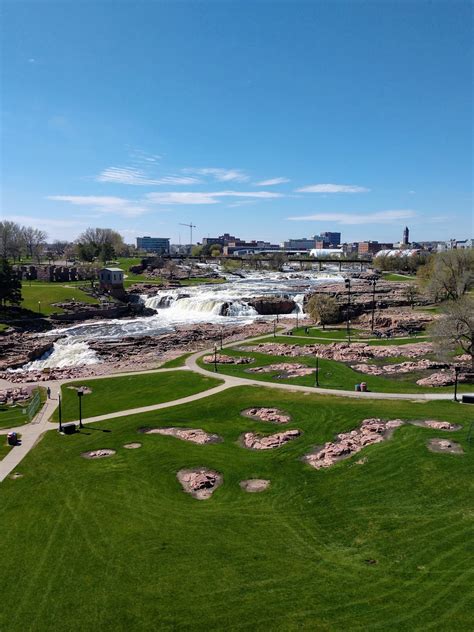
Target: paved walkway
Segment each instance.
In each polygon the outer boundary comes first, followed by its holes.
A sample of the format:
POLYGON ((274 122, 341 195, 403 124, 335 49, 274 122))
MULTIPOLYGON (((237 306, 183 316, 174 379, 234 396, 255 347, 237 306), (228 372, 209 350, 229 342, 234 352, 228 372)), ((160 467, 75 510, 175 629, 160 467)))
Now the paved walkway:
MULTIPOLYGON (((201 350, 188 357, 184 366, 167 369, 155 369, 83 378, 87 379, 101 379, 132 375, 189 370, 207 377, 212 375, 224 381, 219 386, 179 399, 148 406, 125 410, 83 419, 83 423, 93 423, 177 406, 212 396, 230 388, 240 386, 254 386, 282 390, 288 392, 297 392, 364 399, 424 401, 451 400, 453 395, 448 393, 396 393, 360 392, 269 382, 237 377, 214 372, 213 368, 205 369, 197 364, 198 357, 215 352, 213 347, 206 350, 201 350)), ((4 480, 38 442, 46 431, 58 429, 58 424, 49 421, 58 404, 58 395, 63 384, 78 380, 76 377, 66 380, 48 381, 40 383, 41 386, 50 387, 52 396, 44 405, 32 422, 16 428, 0 429, 0 435, 5 435, 12 430, 21 433, 21 445, 13 447, 0 463, 0 482, 4 480)), ((17 386, 5 380, 0 380, 0 388, 17 386)), ((245 344, 261 340, 262 336, 245 340, 245 344)), ((226 348, 239 344, 234 341, 222 346, 226 348)))

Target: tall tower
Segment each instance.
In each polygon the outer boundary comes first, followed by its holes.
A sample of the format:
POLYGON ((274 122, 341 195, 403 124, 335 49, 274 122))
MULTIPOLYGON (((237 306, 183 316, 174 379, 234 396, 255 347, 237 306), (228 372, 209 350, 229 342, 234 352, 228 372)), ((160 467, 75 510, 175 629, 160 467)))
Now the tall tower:
POLYGON ((409 240, 409 229, 406 225, 403 231, 402 245, 407 245, 410 243, 409 240))

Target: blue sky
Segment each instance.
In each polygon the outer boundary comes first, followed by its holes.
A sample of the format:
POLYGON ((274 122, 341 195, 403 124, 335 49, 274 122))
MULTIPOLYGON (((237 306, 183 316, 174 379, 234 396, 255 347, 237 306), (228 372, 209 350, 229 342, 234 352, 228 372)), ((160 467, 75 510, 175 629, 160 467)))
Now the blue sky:
POLYGON ((309 236, 324 230, 340 230, 345 241, 368 239, 397 242, 406 223, 414 240, 472 237, 472 58, 471 7, 469 2, 253 2, 110 2, 18 2, 3 2, 2 121, 2 217, 46 229, 50 238, 74 238, 88 226, 117 228, 131 244, 137 235, 157 235, 188 242, 188 231, 178 223, 193 221, 197 238, 229 231, 241 237, 280 241, 289 237, 309 236))

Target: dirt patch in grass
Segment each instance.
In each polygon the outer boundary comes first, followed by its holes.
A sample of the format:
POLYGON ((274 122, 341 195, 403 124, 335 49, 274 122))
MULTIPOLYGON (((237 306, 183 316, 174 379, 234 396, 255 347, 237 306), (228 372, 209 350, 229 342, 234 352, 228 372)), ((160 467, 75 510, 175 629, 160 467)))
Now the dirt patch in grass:
POLYGON ((116 454, 116 451, 111 449, 98 449, 100 450, 89 451, 81 453, 81 456, 84 458, 93 460, 103 458, 107 458, 112 456, 116 454))
POLYGON ((124 445, 123 447, 127 449, 137 449, 142 447, 142 444, 138 442, 134 442, 125 444, 124 445))
POLYGON ((198 500, 205 500, 210 498, 215 490, 223 483, 223 475, 214 470, 204 468, 182 469, 177 473, 177 477, 185 492, 191 495, 198 500))
POLYGON ((277 408, 256 407, 243 410, 240 415, 256 420, 270 423, 285 424, 291 421, 291 416, 287 413, 277 408))
POLYGON ((249 479, 247 480, 240 481, 240 487, 245 491, 251 493, 256 493, 264 491, 268 488, 270 484, 270 480, 264 479, 249 479))
POLYGON ((440 453, 458 454, 462 454, 464 451, 461 445, 458 443, 450 440, 438 438, 435 438, 428 441, 427 446, 430 451, 440 453))
POLYGON ((201 429, 174 427, 166 427, 162 428, 146 428, 139 430, 146 434, 158 434, 166 436, 172 436, 182 440, 202 445, 221 442, 222 438, 216 434, 208 433, 201 429))
POLYGON ((291 441, 297 438, 301 435, 301 430, 295 429, 269 435, 262 435, 259 433, 246 432, 240 438, 240 444, 247 449, 258 450, 267 450, 279 448, 291 441))

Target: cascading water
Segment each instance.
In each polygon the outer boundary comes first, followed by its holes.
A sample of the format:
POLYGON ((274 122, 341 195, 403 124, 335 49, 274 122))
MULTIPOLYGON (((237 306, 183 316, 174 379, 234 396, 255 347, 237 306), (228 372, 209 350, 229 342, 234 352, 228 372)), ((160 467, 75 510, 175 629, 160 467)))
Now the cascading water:
POLYGON ((44 354, 38 359, 30 362, 25 365, 20 369, 13 370, 12 372, 41 370, 47 368, 59 368, 80 366, 96 364, 100 361, 95 351, 89 348, 87 342, 83 341, 76 341, 72 338, 65 338, 54 343, 52 349, 44 354))
POLYGON ((97 356, 87 345, 87 340, 108 339, 118 339, 128 336, 158 335, 174 331, 177 326, 191 326, 199 323, 226 325, 245 325, 258 319, 273 319, 274 316, 261 316, 248 302, 255 298, 264 296, 269 297, 285 296, 295 300, 296 306, 290 318, 296 314, 303 314, 303 303, 305 294, 323 281, 343 281, 339 275, 307 275, 266 272, 262 274, 256 273, 248 274, 226 283, 169 290, 159 290, 155 297, 141 296, 144 306, 154 308, 158 312, 152 316, 129 319, 119 319, 78 324, 68 328, 48 332, 53 335, 66 335, 67 339, 56 342, 54 351, 46 357, 25 366, 30 370, 56 366, 76 366, 98 362, 97 356))

